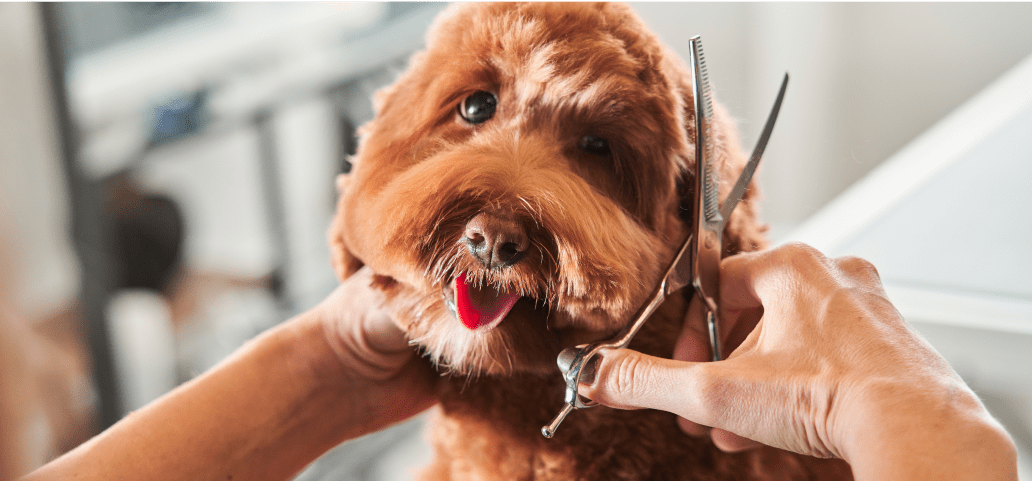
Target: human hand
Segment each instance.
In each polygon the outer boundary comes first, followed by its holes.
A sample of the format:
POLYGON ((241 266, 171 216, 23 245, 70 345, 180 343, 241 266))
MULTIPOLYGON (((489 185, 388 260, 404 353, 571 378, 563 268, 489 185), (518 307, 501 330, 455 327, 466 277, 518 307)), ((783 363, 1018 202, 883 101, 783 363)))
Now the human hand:
MULTIPOLYGON (((655 408, 675 413, 689 420, 682 425, 697 435, 712 425, 715 444, 730 451, 745 448, 756 442, 817 457, 840 457, 850 461, 890 458, 903 452, 912 457, 917 450, 911 444, 893 454, 872 455, 871 446, 899 447, 893 441, 917 441, 910 436, 962 430, 957 436, 969 440, 972 430, 997 441, 984 446, 997 446, 1005 459, 1009 440, 980 404, 977 398, 935 350, 907 325, 887 298, 875 269, 868 262, 854 258, 829 259, 808 246, 793 244, 768 251, 738 255, 723 260, 721 267, 721 306, 727 343, 740 345, 722 362, 687 362, 656 358, 625 349, 604 352, 594 384, 581 386, 581 393, 603 404, 619 408, 655 408)), ((678 344, 677 356, 701 361, 709 356, 703 331, 692 327, 678 344)), ((691 319, 701 321, 701 310, 697 304, 691 319)))
POLYGON ((426 361, 417 356, 404 334, 391 320, 387 300, 382 292, 371 287, 373 272, 367 268, 362 268, 346 280, 325 300, 315 308, 322 323, 326 338, 336 357, 328 366, 327 378, 335 379, 348 399, 341 402, 341 408, 353 411, 355 419, 364 420, 358 427, 362 431, 359 435, 374 431, 405 419, 431 406, 436 400, 434 393, 439 376, 426 361))
POLYGON ((380 292, 370 287, 372 273, 364 268, 345 281, 323 303, 255 337, 214 368, 127 416, 95 438, 31 474, 26 480, 72 479, 95 480, 124 479, 172 480, 187 479, 237 479, 260 480, 287 479, 334 446, 413 416, 433 404, 437 376, 427 362, 416 355, 388 314, 389 303, 380 292))

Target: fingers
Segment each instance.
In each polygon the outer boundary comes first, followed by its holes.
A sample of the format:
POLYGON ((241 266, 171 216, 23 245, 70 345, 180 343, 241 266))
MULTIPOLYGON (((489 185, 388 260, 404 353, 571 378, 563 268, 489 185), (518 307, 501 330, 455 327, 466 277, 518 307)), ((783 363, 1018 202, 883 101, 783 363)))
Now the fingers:
MULTIPOLYGON (((678 423, 688 434, 703 435, 709 430, 706 426, 743 432, 770 417, 770 411, 779 411, 778 407, 771 405, 769 394, 758 388, 755 379, 768 377, 765 371, 750 369, 736 360, 694 363, 658 358, 627 349, 601 350, 602 358, 594 385, 580 385, 580 393, 606 406, 624 409, 646 408, 667 411, 686 419, 678 423)), ((735 451, 754 447, 753 441, 714 429, 723 449, 735 451)))
POLYGON ((723 451, 731 453, 735 452, 739 452, 763 446, 763 444, 759 442, 743 437, 722 429, 713 429, 711 433, 711 437, 715 445, 723 451))
MULTIPOLYGON (((603 351, 594 384, 581 387, 580 393, 605 405, 618 408, 648 408, 668 411, 684 418, 677 421, 684 431, 695 436, 709 433, 717 447, 732 453, 756 447, 759 443, 735 433, 741 433, 770 445, 804 453, 821 452, 806 434, 823 428, 827 420, 813 417, 829 400, 814 398, 815 393, 833 393, 841 383, 827 382, 828 374, 812 361, 817 358, 836 359, 857 344, 842 336, 849 331, 826 329, 831 308, 856 297, 871 297, 862 288, 881 288, 877 271, 870 263, 854 257, 830 259, 811 247, 800 244, 791 244, 768 251, 738 255, 723 260, 721 267, 721 303, 725 350, 734 350, 725 361, 708 362, 710 349, 708 335, 703 325, 702 304, 696 300, 690 304, 685 326, 673 353, 674 359, 661 359, 625 349, 603 351)), ((857 319, 852 315, 837 315, 830 318, 857 319)), ((855 303, 845 302, 843 309, 856 307, 855 303)))
POLYGON ((837 258, 831 260, 838 272, 839 279, 842 284, 861 288, 874 293, 884 295, 884 288, 881 282, 880 276, 875 266, 870 262, 862 258, 851 256, 845 256, 837 258))
POLYGON ((678 341, 675 345, 672 359, 681 361, 698 362, 703 362, 711 359, 711 350, 708 329, 705 323, 705 312, 702 304, 697 296, 693 296, 688 308, 683 328, 678 341))
POLYGON ((708 427, 691 421, 683 417, 677 417, 677 424, 684 433, 696 437, 701 437, 710 433, 711 429, 708 427))
POLYGON ((746 309, 734 311, 724 311, 721 318, 724 340, 724 347, 725 357, 729 358, 733 356, 739 355, 739 347, 743 345, 751 333, 758 328, 757 326, 764 314, 764 310, 761 306, 756 308, 746 309))
MULTIPOLYGON (((697 297, 693 297, 688 309, 684 326, 671 358, 678 361, 699 362, 711 361, 711 349, 708 330, 705 324, 704 308, 701 302, 697 297)), ((726 311, 722 314, 721 323, 721 331, 724 339, 722 345, 725 353, 732 354, 754 328, 762 315, 762 308, 753 308, 737 311, 726 311)), ((685 433, 694 436, 701 436, 709 434, 710 428, 696 423, 682 417, 678 419, 678 424, 685 433)))
MULTIPOLYGON (((582 393, 588 397, 605 405, 622 409, 645 408, 662 409, 676 402, 671 396, 670 391, 681 391, 670 387, 679 385, 683 381, 670 374, 674 367, 661 365, 665 362, 674 362, 624 349, 611 350, 606 349, 599 352, 601 357, 594 383, 589 386, 581 386, 582 393)), ((694 363, 684 363, 690 365, 694 363)))
POLYGON ((820 290, 842 286, 880 287, 880 277, 875 267, 869 262, 860 258, 847 256, 831 260, 813 247, 799 243, 789 243, 770 250, 741 254, 725 258, 721 264, 721 308, 727 310, 747 309, 761 307, 769 308, 783 301, 786 293, 795 294, 807 292, 807 288, 820 290))
POLYGON ((761 298, 757 289, 759 283, 777 273, 776 264, 772 258, 775 250, 744 253, 723 259, 721 263, 720 282, 720 301, 722 310, 733 310, 752 309, 762 306, 761 298))
POLYGON ((362 268, 344 282, 320 305, 327 337, 338 356, 350 370, 370 379, 386 379, 394 376, 414 354, 403 331, 393 323, 385 307, 386 300, 384 294, 371 286, 373 274, 369 268, 362 268))
POLYGON ((602 358, 594 384, 580 386, 582 394, 605 405, 622 409, 649 408, 670 412, 704 425, 711 426, 718 419, 715 407, 725 408, 711 396, 719 391, 713 388, 708 370, 714 363, 698 363, 677 361, 650 356, 626 349, 600 351, 602 358))
POLYGON ((395 353, 412 351, 403 331, 394 324, 385 306, 387 302, 386 296, 378 289, 372 287, 375 275, 369 267, 363 267, 341 284, 328 300, 329 308, 336 311, 340 318, 341 322, 348 322, 353 327, 352 334, 361 340, 363 345, 377 353, 390 355, 395 353), (349 322, 351 320, 357 320, 360 322, 349 322))
MULTIPOLYGON (((686 316, 686 320, 680 336, 675 346, 672 359, 680 361, 697 362, 703 362, 711 360, 711 349, 705 324, 702 305, 698 298, 693 296, 686 316)), ((679 427, 687 434, 699 437, 709 434, 710 428, 678 416, 677 420, 679 427)))

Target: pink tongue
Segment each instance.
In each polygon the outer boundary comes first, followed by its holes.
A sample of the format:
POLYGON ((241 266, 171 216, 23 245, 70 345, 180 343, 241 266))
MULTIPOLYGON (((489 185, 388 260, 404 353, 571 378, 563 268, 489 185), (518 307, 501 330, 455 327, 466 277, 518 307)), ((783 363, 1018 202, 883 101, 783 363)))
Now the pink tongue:
POLYGON ((496 290, 488 286, 478 288, 467 283, 466 273, 462 272, 455 280, 455 289, 456 307, 461 322, 472 331, 485 326, 492 328, 498 325, 511 309, 520 296, 515 293, 496 290))

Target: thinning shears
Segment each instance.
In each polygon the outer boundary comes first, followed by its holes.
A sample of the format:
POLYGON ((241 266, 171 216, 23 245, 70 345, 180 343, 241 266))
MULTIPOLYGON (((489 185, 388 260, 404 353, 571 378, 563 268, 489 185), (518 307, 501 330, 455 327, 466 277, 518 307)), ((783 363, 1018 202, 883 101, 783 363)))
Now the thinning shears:
POLYGON ((787 86, 788 74, 784 76, 777 98, 756 146, 746 166, 723 204, 719 204, 718 182, 710 130, 713 113, 712 99, 699 35, 691 39, 689 56, 694 101, 696 170, 694 179, 693 220, 692 232, 681 245, 660 282, 649 299, 638 311, 627 326, 611 339, 563 350, 558 357, 557 362, 567 385, 562 409, 549 425, 542 427, 543 436, 550 438, 567 415, 574 410, 592 407, 599 404, 579 394, 578 387, 586 369, 594 369, 594 364, 589 364, 601 349, 615 349, 627 347, 644 323, 668 296, 690 284, 702 301, 706 311, 707 325, 713 361, 721 361, 719 301, 719 268, 722 246, 722 234, 726 222, 747 189, 768 141, 780 109, 787 86))

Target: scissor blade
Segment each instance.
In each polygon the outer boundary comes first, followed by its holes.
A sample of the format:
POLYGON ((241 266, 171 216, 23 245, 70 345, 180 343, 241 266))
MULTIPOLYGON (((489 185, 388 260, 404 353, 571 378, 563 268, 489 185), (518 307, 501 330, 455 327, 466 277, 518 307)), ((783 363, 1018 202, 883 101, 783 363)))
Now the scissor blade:
POLYGON ((696 169, 693 209, 694 231, 691 244, 692 256, 692 284, 697 296, 702 302, 708 314, 707 321, 710 333, 710 342, 715 360, 720 360, 718 307, 719 299, 719 272, 722 244, 723 219, 720 211, 717 174, 714 161, 710 124, 712 113, 710 93, 699 37, 694 37, 690 44, 690 58, 695 99, 696 133, 696 169))
POLYGON ((692 256, 691 251, 692 237, 690 234, 683 243, 668 269, 665 279, 664 293, 668 296, 672 293, 690 284, 692 279, 692 256))
POLYGON ((748 162, 739 177, 735 185, 719 210, 725 223, 743 196, 750 182, 767 145, 780 110, 787 87, 789 76, 786 72, 775 102, 764 128, 748 162))
POLYGON ((694 225, 692 240, 692 282, 697 292, 706 299, 716 299, 717 293, 721 244, 722 221, 720 212, 717 175, 714 160, 710 124, 712 113, 710 91, 700 39, 697 35, 691 39, 689 46, 689 59, 692 76, 696 130, 696 173, 694 181, 693 217, 694 225))

